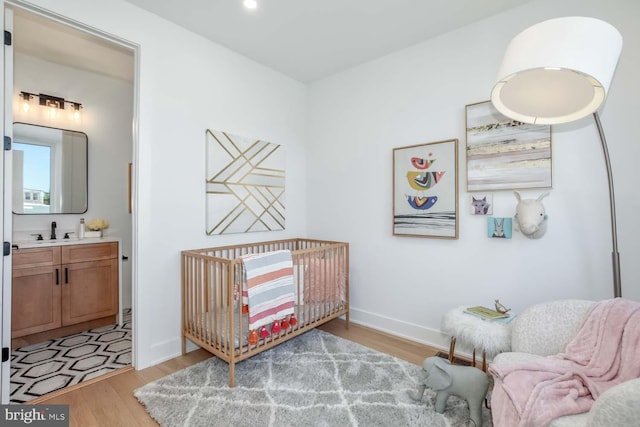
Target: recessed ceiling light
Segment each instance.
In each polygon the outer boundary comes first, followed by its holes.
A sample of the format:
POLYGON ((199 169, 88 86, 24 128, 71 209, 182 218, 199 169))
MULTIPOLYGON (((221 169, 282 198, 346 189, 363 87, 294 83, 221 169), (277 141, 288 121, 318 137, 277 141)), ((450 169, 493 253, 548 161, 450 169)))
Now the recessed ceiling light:
POLYGON ((251 9, 255 9, 257 8, 257 4, 256 0, 244 0, 244 2, 243 3, 246 8, 251 9))

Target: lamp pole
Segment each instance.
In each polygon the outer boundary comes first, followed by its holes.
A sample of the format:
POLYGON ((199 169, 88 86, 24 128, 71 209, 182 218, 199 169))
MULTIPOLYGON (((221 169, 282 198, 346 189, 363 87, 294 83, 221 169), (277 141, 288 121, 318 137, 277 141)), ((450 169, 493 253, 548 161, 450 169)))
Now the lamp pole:
POLYGON ((609 154, 606 140, 597 110, 593 115, 599 135, 604 156, 607 174, 609 191, 610 214, 611 220, 612 248, 613 285, 614 293, 614 297, 621 297, 621 285, 620 262, 618 248, 616 219, 615 200, 613 180, 609 154))

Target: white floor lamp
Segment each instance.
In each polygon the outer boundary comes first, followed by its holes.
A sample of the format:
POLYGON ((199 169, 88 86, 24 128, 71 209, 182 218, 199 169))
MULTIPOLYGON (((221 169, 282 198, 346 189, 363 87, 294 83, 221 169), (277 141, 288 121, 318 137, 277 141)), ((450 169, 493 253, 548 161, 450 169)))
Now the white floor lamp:
POLYGON ((604 101, 615 70, 622 47, 622 36, 613 26, 600 20, 586 17, 564 17, 545 21, 528 28, 516 36, 508 46, 491 97, 492 103, 503 114, 520 122, 549 125, 571 122, 593 114, 603 150, 608 180, 611 221, 613 278, 614 297, 621 297, 620 261, 618 249, 614 189, 608 150, 605 137, 597 111, 604 101))

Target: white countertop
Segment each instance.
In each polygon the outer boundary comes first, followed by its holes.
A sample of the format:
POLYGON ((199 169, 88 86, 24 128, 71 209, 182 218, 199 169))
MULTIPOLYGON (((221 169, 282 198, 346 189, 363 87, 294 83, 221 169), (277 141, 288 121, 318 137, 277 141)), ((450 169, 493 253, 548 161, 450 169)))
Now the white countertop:
POLYGON ((12 242, 12 245, 16 246, 20 249, 44 247, 59 246, 73 245, 118 242, 121 240, 115 237, 104 236, 99 238, 88 238, 80 239, 74 238, 64 239, 62 238, 54 240, 40 240, 16 241, 12 242))

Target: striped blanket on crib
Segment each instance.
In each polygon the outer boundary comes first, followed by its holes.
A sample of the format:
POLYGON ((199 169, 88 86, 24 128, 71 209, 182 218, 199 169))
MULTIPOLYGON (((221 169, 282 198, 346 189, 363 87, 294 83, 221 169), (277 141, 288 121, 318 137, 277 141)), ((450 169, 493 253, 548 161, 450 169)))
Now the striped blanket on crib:
POLYGON ((286 316, 294 313, 293 263, 290 251, 283 250, 258 254, 250 254, 242 257, 243 267, 243 300, 249 307, 249 329, 252 330, 271 323, 275 320, 280 320, 286 316))

